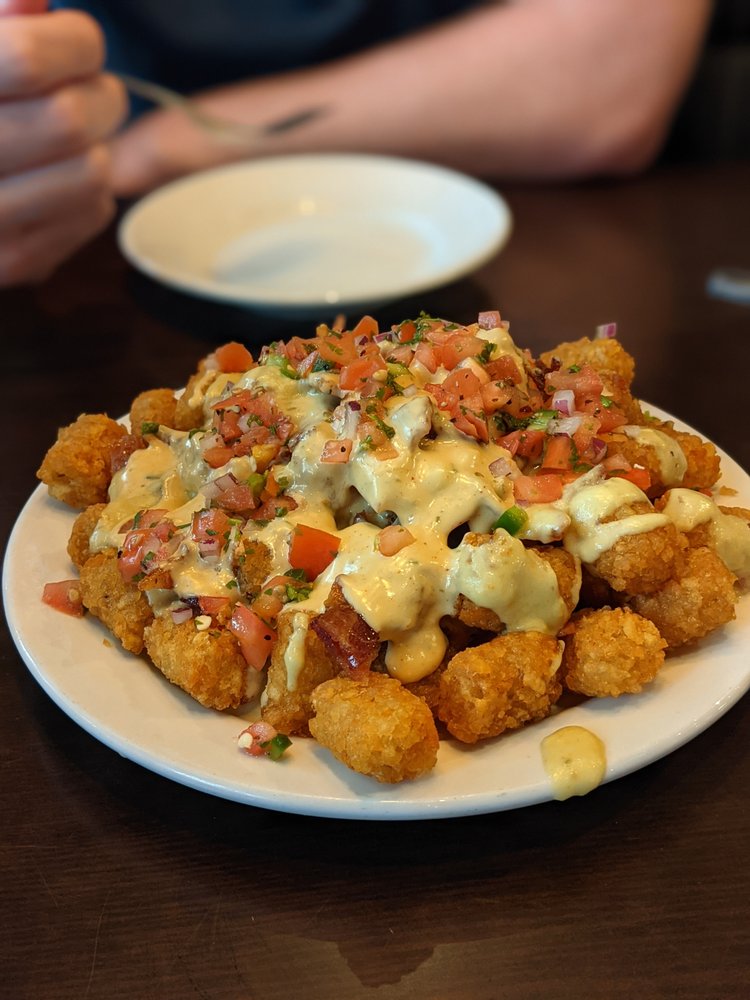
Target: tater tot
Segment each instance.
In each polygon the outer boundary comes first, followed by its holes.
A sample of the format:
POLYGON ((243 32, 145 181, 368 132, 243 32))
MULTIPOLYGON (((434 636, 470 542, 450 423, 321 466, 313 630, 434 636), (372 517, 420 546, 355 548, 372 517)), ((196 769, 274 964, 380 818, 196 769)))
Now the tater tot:
POLYGON ((147 653, 159 671, 172 683, 181 688, 205 707, 220 710, 237 707, 245 700, 248 668, 234 636, 227 630, 198 630, 194 619, 177 625, 168 616, 155 619, 145 630, 144 639, 147 653))
POLYGON ((385 783, 393 783, 416 778, 430 771, 436 763, 439 741, 432 713, 422 700, 405 689, 398 680, 378 673, 370 673, 361 679, 337 677, 318 686, 311 697, 315 714, 308 724, 313 737, 339 760, 351 769, 385 783))
POLYGON ((454 656, 440 678, 438 715, 453 736, 465 743, 475 743, 479 740, 496 736, 505 731, 519 728, 528 722, 546 717, 563 691, 557 675, 564 645, 554 637, 538 632, 516 632, 498 636, 486 643, 463 651, 454 656))
POLYGON ((550 546, 535 547, 534 551, 551 566, 556 575, 560 595, 568 610, 568 615, 572 614, 579 600, 580 591, 582 582, 582 571, 580 559, 560 546, 550 546))
POLYGON ((177 402, 173 390, 165 388, 144 391, 136 396, 131 405, 130 414, 130 424, 132 432, 137 435, 143 434, 143 423, 153 423, 170 427, 174 426, 177 402))
POLYGON ((86 414, 78 417, 74 423, 59 430, 57 440, 47 452, 36 474, 38 478, 48 486, 50 495, 74 508, 84 508, 107 500, 111 474, 110 462, 113 450, 119 440, 128 433, 125 428, 104 414, 86 414))
POLYGON ((598 370, 604 370, 617 373, 628 386, 632 383, 635 372, 635 362, 632 356, 624 349, 619 341, 613 338, 602 338, 592 339, 585 337, 576 341, 559 343, 555 348, 540 355, 540 360, 549 367, 555 358, 565 367, 588 364, 598 370))
POLYGON ((561 675, 564 686, 568 689, 591 697, 617 697, 623 694, 637 693, 654 678, 663 664, 666 643, 653 623, 627 609, 604 609, 586 610, 575 615, 565 630, 565 650, 563 656, 561 675))
POLYGON ((686 488, 703 489, 709 489, 718 481, 720 474, 720 458, 714 445, 691 433, 676 430, 671 421, 667 422, 657 421, 650 425, 676 440, 682 450, 687 462, 687 470, 680 485, 686 488))
POLYGON ((313 613, 291 610, 280 616, 278 622, 278 639, 272 652, 261 717, 281 732, 291 735, 309 733, 308 723, 313 713, 311 697, 314 691, 320 684, 332 678, 336 671, 327 654, 323 642, 309 626, 313 613))
POLYGON ((203 401, 205 390, 212 383, 219 373, 200 370, 191 376, 184 391, 177 400, 175 409, 174 428, 186 431, 203 426, 206 420, 203 407, 203 401))
POLYGON ((671 650, 704 637, 721 626, 734 619, 736 602, 735 577, 713 551, 706 547, 688 549, 683 570, 676 579, 671 580, 655 593, 637 595, 629 601, 630 606, 639 614, 653 622, 671 650))
POLYGON ((89 506, 77 516, 73 525, 67 547, 67 551, 73 563, 80 569, 92 554, 89 546, 90 538, 107 504, 101 503, 89 506))
POLYGON ((272 570, 273 562, 272 551, 262 542, 242 539, 236 548, 234 558, 234 570, 237 578, 240 594, 250 597, 257 596, 272 570))
POLYGON ((147 599, 135 584, 125 582, 119 572, 117 553, 113 548, 92 555, 82 566, 80 572, 81 593, 84 606, 96 617, 100 619, 120 641, 125 649, 136 654, 140 653, 144 647, 143 634, 145 628, 153 618, 153 613, 147 599))
MULTIPOLYGON (((687 545, 685 539, 671 522, 648 531, 624 535, 598 557, 589 567, 590 571, 607 582, 614 590, 631 595, 654 592, 679 572, 687 545)), ((615 520, 634 514, 652 512, 651 504, 637 503, 624 506, 613 516, 615 520)))

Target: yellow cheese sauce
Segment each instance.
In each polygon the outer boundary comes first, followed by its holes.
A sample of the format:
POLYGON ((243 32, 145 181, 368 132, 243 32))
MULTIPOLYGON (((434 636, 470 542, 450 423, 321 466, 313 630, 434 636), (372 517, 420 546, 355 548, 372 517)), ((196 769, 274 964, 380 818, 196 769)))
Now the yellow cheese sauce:
POLYGON ((619 433, 623 433, 640 444, 649 447, 655 454, 662 483, 668 487, 681 485, 687 470, 687 460, 682 449, 677 441, 665 433, 657 429, 635 425, 626 425, 617 429, 619 433))
MULTIPOLYGON (((528 521, 518 538, 492 526, 513 503, 512 476, 518 473, 509 451, 495 443, 483 444, 457 430, 423 386, 446 379, 446 370, 423 374, 415 364, 410 370, 417 380, 384 402, 385 419, 392 430, 392 457, 383 458, 355 441, 348 462, 320 462, 326 443, 345 436, 351 394, 345 398, 334 373, 324 371, 292 379, 270 363, 234 375, 209 373, 192 390, 191 405, 202 405, 208 428, 217 402, 243 390, 270 392, 278 409, 295 423, 290 458, 273 473, 298 506, 264 524, 249 520, 241 531, 246 543, 261 542, 271 552, 271 577, 289 571, 289 544, 295 524, 314 527, 339 536, 339 553, 316 581, 306 601, 287 604, 281 614, 298 614, 286 659, 289 686, 293 689, 303 661, 307 612, 320 612, 335 580, 349 603, 388 645, 385 660, 389 673, 407 683, 427 676, 442 662, 447 644, 439 620, 454 615, 461 595, 494 612, 508 631, 536 630, 555 635, 569 615, 551 566, 524 542, 560 541, 577 559, 591 564, 622 536, 651 530, 668 522, 667 514, 647 513, 602 523, 624 505, 647 499, 638 488, 621 478, 608 479, 598 466, 567 485, 559 502, 527 506, 528 521), (378 549, 379 518, 405 526, 415 540, 392 556, 383 555, 378 549), (516 471, 493 475, 492 465, 516 471)), ((126 525, 142 509, 163 509, 177 528, 187 527, 196 513, 209 506, 211 486, 229 473, 243 483, 257 470, 253 457, 234 458, 217 470, 202 460, 201 444, 212 431, 181 432, 163 428, 113 477, 109 502, 90 541, 93 550, 123 546, 126 525)), ((222 596, 237 600, 233 561, 240 534, 234 527, 220 555, 205 556, 186 530, 170 561, 174 599, 195 596, 222 596)), ((525 384, 523 357, 504 328, 477 334, 496 346, 493 357, 513 357, 525 384)), ((152 598, 159 614, 169 611, 168 594, 152 598)), ((470 368, 478 362, 466 358, 460 365, 470 368)))
POLYGON ((710 498, 694 490, 678 488, 670 491, 663 512, 680 531, 687 533, 704 524, 708 524, 708 542, 720 558, 744 586, 750 583, 750 525, 741 517, 723 512, 710 498))
POLYGON ((584 795, 596 788, 603 780, 606 770, 606 754, 604 744, 597 735, 585 728, 578 726, 567 726, 559 729, 544 738, 541 744, 541 752, 543 764, 551 783, 554 797, 558 800, 562 801, 574 796, 584 795))

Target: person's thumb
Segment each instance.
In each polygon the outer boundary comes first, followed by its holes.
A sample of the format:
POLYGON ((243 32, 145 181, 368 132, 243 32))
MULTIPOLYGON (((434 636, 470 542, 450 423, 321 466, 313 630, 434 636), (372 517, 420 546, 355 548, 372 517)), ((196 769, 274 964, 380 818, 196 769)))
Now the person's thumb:
POLYGON ((0 0, 0 16, 37 14, 45 12, 48 8, 48 0, 0 0))

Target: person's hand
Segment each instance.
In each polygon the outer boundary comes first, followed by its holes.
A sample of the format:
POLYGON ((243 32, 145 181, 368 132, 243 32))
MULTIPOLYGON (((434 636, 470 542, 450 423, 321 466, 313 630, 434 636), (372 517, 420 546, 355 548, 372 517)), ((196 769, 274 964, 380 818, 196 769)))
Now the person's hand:
POLYGON ((115 209, 111 188, 109 151, 106 142, 126 115, 127 97, 117 78, 102 72, 104 49, 103 35, 93 18, 76 11, 46 11, 46 0, 0 0, 0 287, 43 280, 61 262, 108 224, 115 209))

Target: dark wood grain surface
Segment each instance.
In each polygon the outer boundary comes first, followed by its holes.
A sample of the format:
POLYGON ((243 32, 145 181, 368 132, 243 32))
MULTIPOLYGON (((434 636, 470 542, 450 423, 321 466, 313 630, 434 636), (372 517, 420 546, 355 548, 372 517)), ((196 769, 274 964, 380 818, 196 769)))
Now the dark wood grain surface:
MULTIPOLYGON (((580 799, 466 819, 386 824, 304 818, 228 803, 164 780, 108 750, 69 720, 35 684, 3 626, 0 659, 0 995, 11 1000, 81 1000, 85 998, 310 998, 451 998, 728 998, 750 996, 750 748, 750 699, 746 698, 701 736, 657 763, 580 799)), ((722 264, 750 267, 750 165, 670 169, 630 182, 563 188, 508 188, 516 229, 506 250, 466 281, 379 312, 383 324, 423 308, 467 322, 482 308, 500 307, 519 343, 537 350, 590 333, 598 323, 617 320, 623 342, 638 358, 637 390, 642 397, 684 418, 750 469, 750 308, 710 299, 704 290, 709 271, 722 264)), ((3 541, 34 482, 34 471, 57 429, 83 411, 124 413, 133 395, 147 387, 181 384, 213 344, 240 336, 256 346, 300 326, 183 297, 139 277, 123 261, 109 232, 39 289, 0 294, 1 526, 3 541)))

